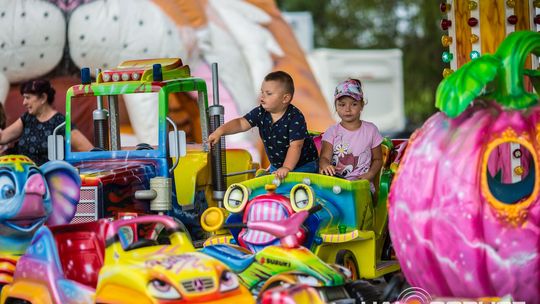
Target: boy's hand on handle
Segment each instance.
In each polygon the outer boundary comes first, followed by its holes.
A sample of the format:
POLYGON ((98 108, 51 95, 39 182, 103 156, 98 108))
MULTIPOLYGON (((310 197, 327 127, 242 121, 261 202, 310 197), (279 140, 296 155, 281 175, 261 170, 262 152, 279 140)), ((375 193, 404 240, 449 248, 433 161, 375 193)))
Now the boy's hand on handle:
POLYGON ((336 173, 335 167, 331 165, 329 165, 320 169, 320 173, 323 174, 331 176, 334 176, 336 173))
POLYGON ((219 132, 219 128, 218 130, 216 130, 211 134, 208 137, 208 145, 209 143, 212 147, 213 146, 219 142, 221 138, 221 132, 219 132))
POLYGON ((275 176, 281 180, 285 178, 288 174, 290 170, 289 168, 285 167, 281 167, 274 172, 275 176))

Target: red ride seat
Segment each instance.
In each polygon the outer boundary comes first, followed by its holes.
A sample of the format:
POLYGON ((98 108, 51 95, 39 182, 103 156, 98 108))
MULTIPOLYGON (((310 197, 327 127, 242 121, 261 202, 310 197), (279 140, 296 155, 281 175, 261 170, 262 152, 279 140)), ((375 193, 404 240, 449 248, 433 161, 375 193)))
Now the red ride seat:
POLYGON ((66 279, 72 280, 92 288, 96 288, 97 284, 99 271, 103 265, 105 245, 104 235, 108 221, 103 219, 96 222, 92 222, 51 227, 52 232, 53 232, 58 250, 59 257, 66 279))

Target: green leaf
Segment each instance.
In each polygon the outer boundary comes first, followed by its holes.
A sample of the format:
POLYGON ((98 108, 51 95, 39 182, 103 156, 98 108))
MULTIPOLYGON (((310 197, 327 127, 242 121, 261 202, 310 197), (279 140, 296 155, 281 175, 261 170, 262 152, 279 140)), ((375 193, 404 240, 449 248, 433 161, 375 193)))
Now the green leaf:
POLYGON ((538 104, 539 94, 527 92, 524 87, 523 80, 524 75, 530 76, 538 92, 540 85, 539 80, 540 72, 524 69, 526 60, 530 53, 540 56, 540 34, 532 31, 520 31, 511 33, 500 45, 495 55, 485 55, 468 63, 446 79, 439 85, 436 98, 436 107, 451 117, 455 117, 462 113, 473 100, 483 94, 509 109, 524 109, 538 104), (487 93, 482 92, 486 85, 493 81, 490 87, 491 91, 487 93))
POLYGON ((498 69, 502 66, 502 62, 498 57, 491 55, 484 55, 464 65, 455 72, 450 75, 442 81, 437 89, 436 98, 436 107, 446 114, 450 117, 455 117, 462 113, 474 99, 481 95, 484 88, 487 84, 496 78, 498 69))
POLYGON ((525 70, 525 62, 531 53, 540 57, 540 33, 529 31, 518 31, 510 34, 500 45, 495 55, 499 57, 503 62, 503 67, 498 71, 496 89, 491 96, 506 108, 515 109, 524 109, 537 104, 539 97, 537 94, 527 92, 524 86, 523 77, 526 73, 530 75, 536 88, 537 86, 538 73, 525 70))
POLYGON ((527 70, 529 69, 525 70, 524 74, 529 76, 536 91, 538 95, 538 98, 540 98, 540 70, 527 70))

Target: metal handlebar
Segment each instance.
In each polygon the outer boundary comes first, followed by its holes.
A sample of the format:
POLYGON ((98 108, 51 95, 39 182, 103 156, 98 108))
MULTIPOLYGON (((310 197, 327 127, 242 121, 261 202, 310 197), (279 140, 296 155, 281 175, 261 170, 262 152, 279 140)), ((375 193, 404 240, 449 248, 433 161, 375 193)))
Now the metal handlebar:
POLYGON ((169 173, 171 173, 172 174, 174 170, 177 166, 179 162, 180 154, 179 156, 180 150, 180 143, 177 126, 176 125, 172 119, 167 116, 166 118, 168 122, 172 125, 174 132, 175 136, 174 137, 175 144, 177 151, 178 154, 176 158, 175 162, 172 167, 172 168, 169 169, 169 173))
POLYGON ((54 139, 54 143, 56 143, 52 145, 54 158, 56 159, 57 153, 56 136, 57 133, 59 129, 60 129, 66 125, 66 124, 65 120, 64 122, 57 126, 53 131, 52 135, 54 139))

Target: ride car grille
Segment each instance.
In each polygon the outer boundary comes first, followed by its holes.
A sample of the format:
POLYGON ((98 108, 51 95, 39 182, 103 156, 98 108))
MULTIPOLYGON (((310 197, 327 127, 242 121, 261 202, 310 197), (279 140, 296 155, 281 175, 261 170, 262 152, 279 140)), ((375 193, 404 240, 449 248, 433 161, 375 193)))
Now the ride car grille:
MULTIPOLYGON (((287 219, 289 216, 287 211, 280 203, 272 201, 260 201, 253 203, 250 209, 248 216, 248 220, 254 222, 261 221, 265 221, 278 222, 287 219)), ((269 234, 269 233, 257 230, 252 230, 248 229, 246 233, 241 237, 246 241, 255 244, 266 244, 276 239, 273 235, 269 234)))
POLYGON ((80 190, 80 200, 77 205, 77 208, 75 216, 70 223, 82 223, 94 221, 98 219, 98 186, 83 186, 80 190))
POLYGON ((214 288, 214 283, 212 279, 213 278, 199 278, 191 280, 186 280, 181 282, 182 285, 185 291, 189 293, 198 293, 210 290, 214 288))

